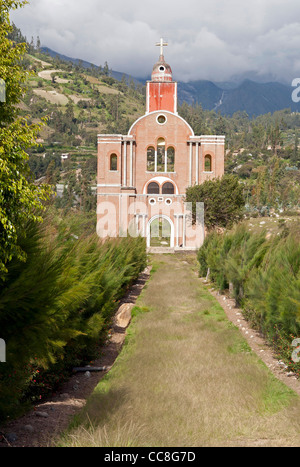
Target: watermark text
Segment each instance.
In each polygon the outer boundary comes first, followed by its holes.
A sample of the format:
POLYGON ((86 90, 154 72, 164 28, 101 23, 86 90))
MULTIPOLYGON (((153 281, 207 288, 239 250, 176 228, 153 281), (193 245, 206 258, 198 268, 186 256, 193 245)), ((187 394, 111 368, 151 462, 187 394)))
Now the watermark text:
POLYGON ((292 93, 292 101, 295 103, 299 103, 300 101, 300 78, 295 78, 292 82, 292 87, 294 87, 295 88, 293 92, 292 93))
POLYGON ((6 344, 4 340, 2 339, 0 339, 0 363, 5 363, 6 361, 6 344))
POLYGON ((292 352, 292 356, 291 357, 294 363, 299 363, 300 361, 300 355, 299 357, 300 349, 300 338, 296 338, 298 339, 294 339, 294 341, 292 343, 292 347, 296 347, 296 349, 292 352))

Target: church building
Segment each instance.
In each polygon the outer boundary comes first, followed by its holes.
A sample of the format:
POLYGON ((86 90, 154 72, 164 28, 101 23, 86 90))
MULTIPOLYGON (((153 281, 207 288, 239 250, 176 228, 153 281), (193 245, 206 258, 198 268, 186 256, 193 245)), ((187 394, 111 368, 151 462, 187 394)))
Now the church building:
POLYGON ((177 82, 173 81, 171 67, 164 59, 164 48, 167 44, 162 39, 157 45, 161 48, 158 62, 154 65, 151 78, 146 87, 146 113, 133 123, 127 135, 113 134, 98 134, 97 216, 97 232, 100 237, 116 237, 130 235, 135 236, 140 235, 146 238, 147 246, 150 250, 165 248, 169 251, 198 249, 202 244, 204 239, 204 225, 198 218, 197 224, 192 224, 190 211, 185 202, 185 195, 187 187, 202 183, 206 180, 221 177, 224 173, 224 136, 208 135, 196 136, 192 128, 177 112, 177 82))

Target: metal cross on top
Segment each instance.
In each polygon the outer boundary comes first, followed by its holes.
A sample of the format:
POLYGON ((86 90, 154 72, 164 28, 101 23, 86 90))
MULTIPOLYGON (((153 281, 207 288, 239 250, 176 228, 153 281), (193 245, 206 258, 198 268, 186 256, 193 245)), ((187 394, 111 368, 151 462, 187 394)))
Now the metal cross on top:
POLYGON ((168 46, 168 42, 164 41, 162 37, 160 40, 160 42, 158 42, 157 41, 156 46, 159 46, 160 48, 160 55, 163 56, 163 51, 164 53, 163 48, 164 46, 168 46))

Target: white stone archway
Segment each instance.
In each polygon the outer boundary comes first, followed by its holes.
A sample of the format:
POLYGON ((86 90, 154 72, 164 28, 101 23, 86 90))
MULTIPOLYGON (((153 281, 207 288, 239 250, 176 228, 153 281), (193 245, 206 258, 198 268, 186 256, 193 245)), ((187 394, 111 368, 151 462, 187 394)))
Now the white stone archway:
POLYGON ((151 230, 150 228, 153 221, 160 218, 164 219, 169 222, 171 228, 170 239, 170 248, 174 248, 174 244, 175 244, 174 240, 174 236, 175 232, 174 224, 170 218, 170 217, 167 216, 162 214, 160 214, 153 216, 149 221, 148 220, 146 233, 147 237, 147 247, 150 248, 151 246, 151 230))
POLYGON ((155 176, 146 182, 143 189, 143 194, 147 194, 147 189, 148 185, 152 182, 157 182, 160 187, 161 190, 161 186, 162 187, 164 183, 169 182, 173 184, 174 186, 174 194, 178 195, 179 193, 179 191, 176 182, 168 177, 160 176, 155 176))

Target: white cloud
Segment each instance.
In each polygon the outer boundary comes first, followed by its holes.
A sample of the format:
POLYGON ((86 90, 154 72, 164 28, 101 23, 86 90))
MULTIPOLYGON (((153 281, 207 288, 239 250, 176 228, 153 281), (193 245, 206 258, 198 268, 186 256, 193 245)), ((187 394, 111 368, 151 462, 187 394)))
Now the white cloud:
POLYGON ((160 54, 153 44, 162 36, 169 39, 169 46, 164 55, 173 69, 174 79, 183 80, 210 79, 215 81, 226 80, 235 75, 252 71, 258 74, 271 74, 278 79, 287 81, 299 74, 300 4, 297 0, 227 0, 212 0, 208 1, 190 0, 176 3, 172 0, 152 0, 151 3, 138 0, 83 0, 31 0, 30 5, 11 14, 12 19, 28 38, 39 35, 43 45, 47 46, 63 54, 90 61, 98 65, 107 61, 111 68, 136 76, 145 77, 151 73, 152 67, 160 54))

